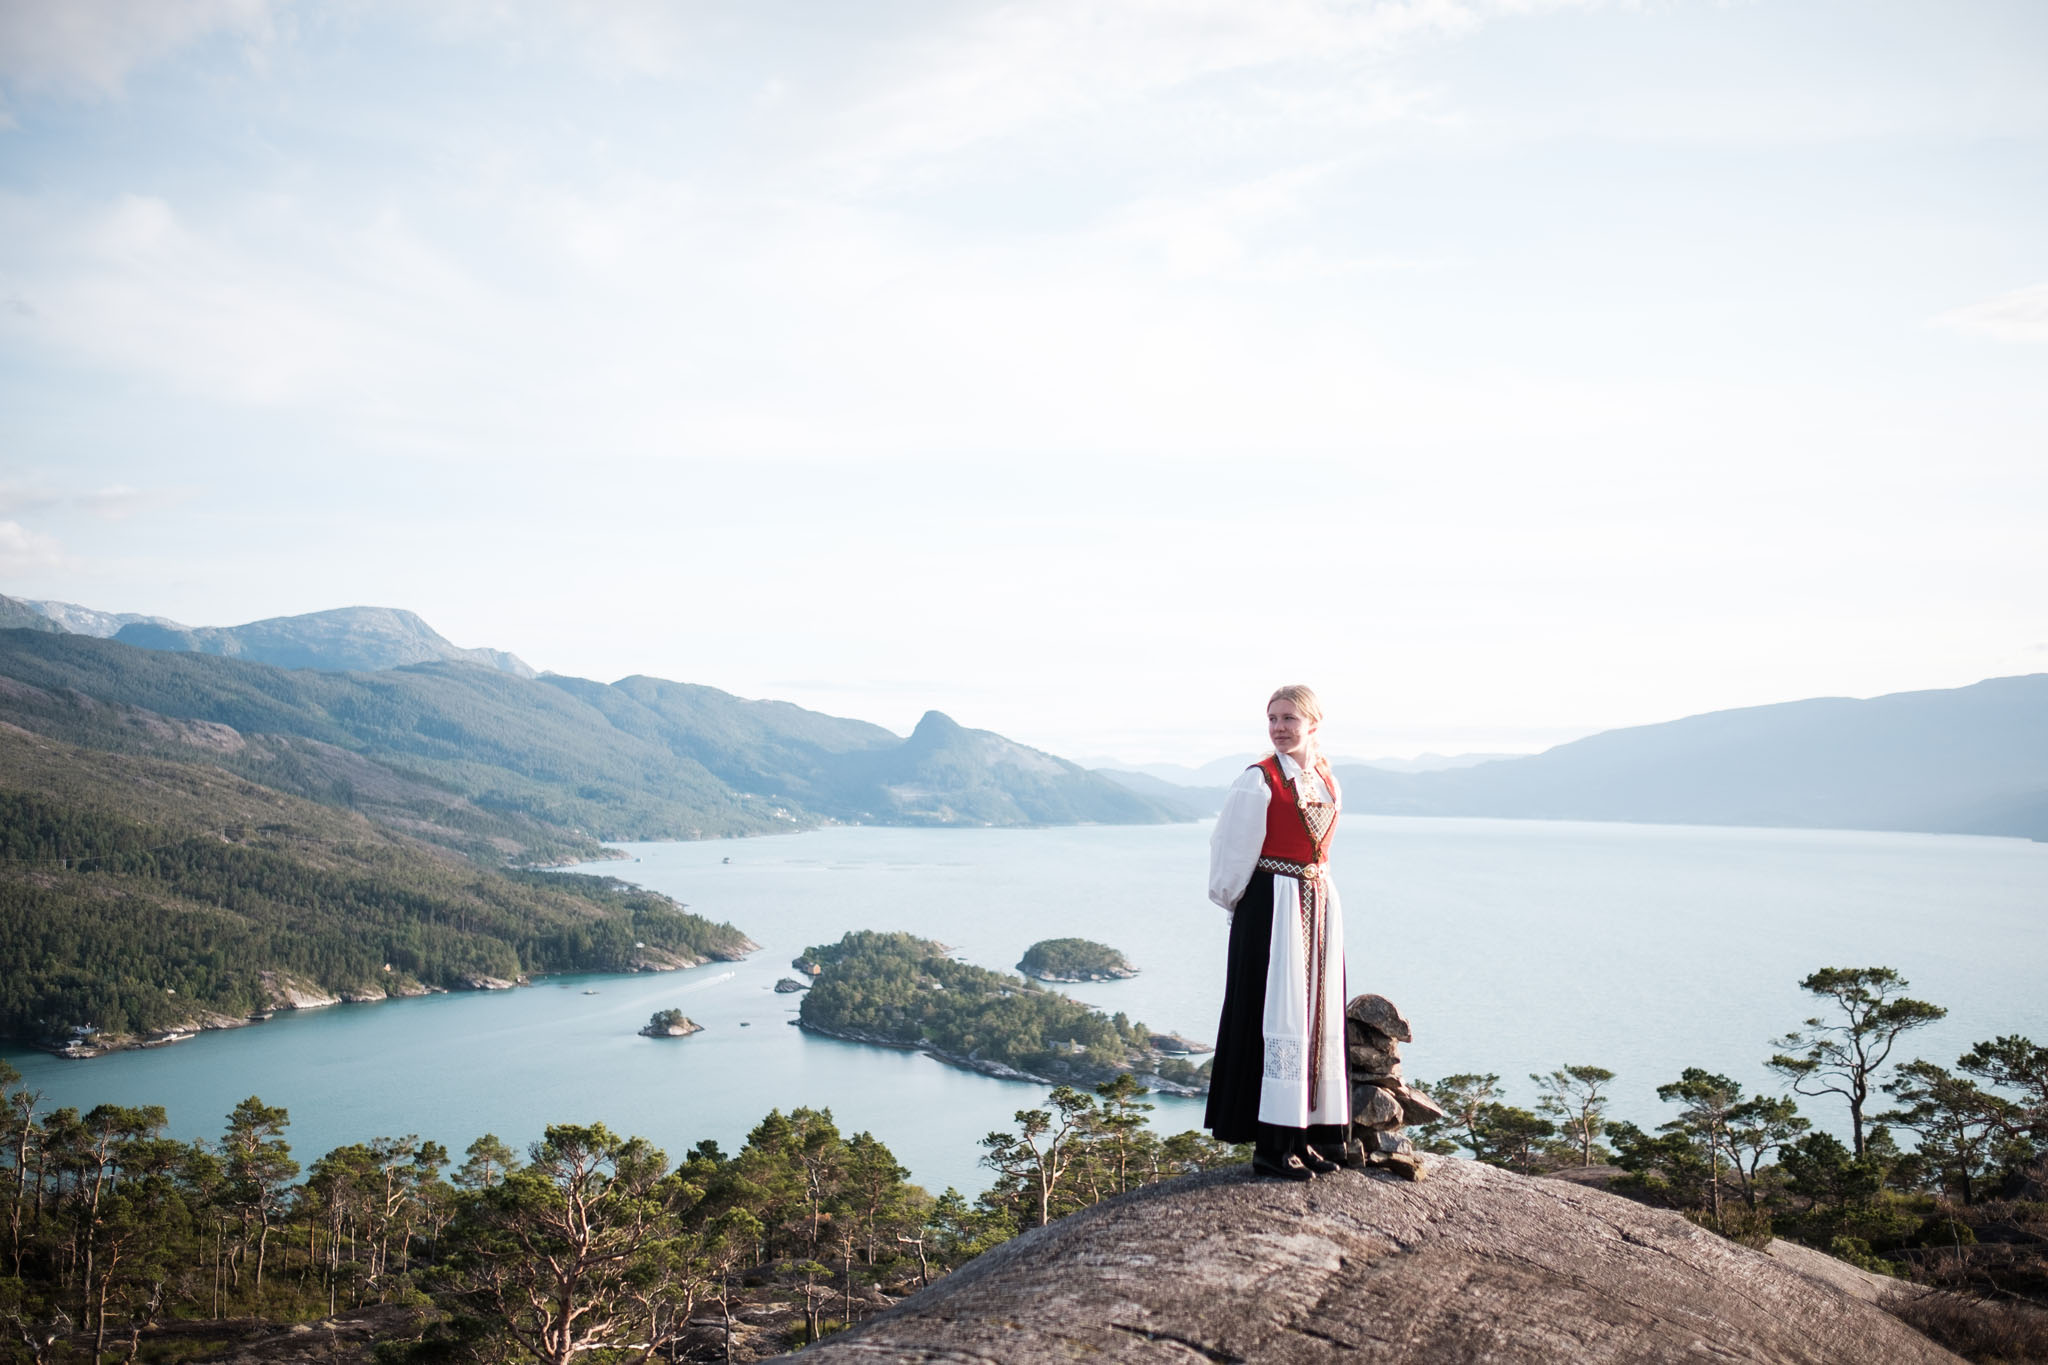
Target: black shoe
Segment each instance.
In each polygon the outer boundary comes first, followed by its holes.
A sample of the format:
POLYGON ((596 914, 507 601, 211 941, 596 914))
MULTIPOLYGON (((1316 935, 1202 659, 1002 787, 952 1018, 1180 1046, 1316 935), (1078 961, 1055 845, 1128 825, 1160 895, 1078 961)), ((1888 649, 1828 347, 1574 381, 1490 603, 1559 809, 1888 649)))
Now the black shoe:
POLYGON ((1310 1171, 1318 1176, 1332 1174, 1342 1168, 1339 1162, 1333 1161, 1324 1156, 1312 1146, 1304 1146, 1298 1153, 1299 1158, 1310 1171))
POLYGON ((1315 1179, 1314 1172, 1296 1156, 1288 1155, 1276 1158, 1255 1152, 1251 1163, 1254 1174, 1276 1179, 1298 1182, 1305 1182, 1315 1179))

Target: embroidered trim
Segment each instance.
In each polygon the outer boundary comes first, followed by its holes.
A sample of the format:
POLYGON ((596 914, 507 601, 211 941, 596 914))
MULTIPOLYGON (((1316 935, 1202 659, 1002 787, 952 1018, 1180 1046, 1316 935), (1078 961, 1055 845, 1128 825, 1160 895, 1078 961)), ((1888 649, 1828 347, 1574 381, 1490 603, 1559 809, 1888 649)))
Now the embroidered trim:
POLYGON ((1308 1099, 1311 1112, 1318 1107, 1324 1043, 1323 1021, 1327 975, 1328 939, 1326 916, 1327 892, 1321 881, 1304 879, 1300 884, 1300 899, 1306 973, 1308 1045, 1308 1099))
POLYGON ((1305 778, 1312 770, 1299 768, 1295 779, 1290 782, 1284 777, 1277 754, 1254 764, 1263 772, 1275 796, 1291 788, 1291 802, 1309 838, 1316 863, 1326 862, 1328 846, 1334 831, 1339 808, 1335 803, 1335 784, 1326 766, 1320 759, 1313 771, 1332 795, 1332 802, 1328 803, 1312 800, 1305 778))
POLYGON ((1264 1066, 1264 1079, 1286 1082, 1298 1082, 1303 1078, 1301 1045, 1297 1040, 1280 1038, 1266 1038, 1265 1043, 1264 1066))

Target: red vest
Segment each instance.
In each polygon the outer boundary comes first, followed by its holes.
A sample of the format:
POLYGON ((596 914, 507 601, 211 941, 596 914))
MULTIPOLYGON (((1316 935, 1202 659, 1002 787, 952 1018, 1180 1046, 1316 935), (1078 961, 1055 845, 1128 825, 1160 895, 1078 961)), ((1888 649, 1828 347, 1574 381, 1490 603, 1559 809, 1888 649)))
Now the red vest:
MULTIPOLYGON (((1277 756, 1269 756, 1254 765, 1263 772, 1268 782, 1270 798, 1267 808, 1267 828, 1261 856, 1301 864, 1327 863, 1329 844, 1335 828, 1335 811, 1320 841, 1314 838, 1297 803, 1295 786, 1283 774, 1277 756)), ((1325 764, 1319 759, 1315 771, 1334 798, 1335 785, 1325 764)))

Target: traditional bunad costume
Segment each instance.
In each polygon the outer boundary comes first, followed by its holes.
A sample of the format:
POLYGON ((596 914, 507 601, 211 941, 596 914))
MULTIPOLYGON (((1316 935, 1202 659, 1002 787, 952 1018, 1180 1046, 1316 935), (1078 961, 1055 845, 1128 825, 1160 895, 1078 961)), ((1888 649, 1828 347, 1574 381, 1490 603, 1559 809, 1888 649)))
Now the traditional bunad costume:
POLYGON ((1287 754, 1275 754, 1250 767, 1233 783, 1212 834, 1210 897, 1232 913, 1224 997, 1205 1121, 1217 1140, 1297 1150, 1302 1143, 1340 1145, 1350 1119, 1344 1026, 1346 997, 1342 919, 1336 885, 1329 875, 1328 851, 1341 803, 1337 783, 1320 757, 1306 770, 1287 754))

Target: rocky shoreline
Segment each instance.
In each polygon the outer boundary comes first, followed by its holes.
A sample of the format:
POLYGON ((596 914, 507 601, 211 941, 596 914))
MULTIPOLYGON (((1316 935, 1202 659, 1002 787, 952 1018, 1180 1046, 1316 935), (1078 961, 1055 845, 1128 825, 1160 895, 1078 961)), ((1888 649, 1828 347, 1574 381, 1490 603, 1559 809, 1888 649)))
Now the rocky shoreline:
POLYGON ((1063 974, 1047 972, 1037 972, 1025 970, 1020 963, 1019 970, 1021 974, 1043 982, 1058 984, 1082 984, 1134 978, 1139 973, 1135 968, 1113 968, 1095 972, 1063 974))
MULTIPOLYGON (((1021 1081, 1050 1086, 1063 1084, 1089 1086, 1103 1078, 1052 1077, 1024 1071, 1001 1062, 958 1054, 935 1047, 927 1040, 907 1042, 859 1030, 826 1028, 801 1019, 789 1021, 803 1031, 848 1042, 921 1053, 947 1065, 999 1079, 1021 1081)), ((1207 1093, 1205 1088, 1195 1088, 1149 1073, 1133 1071, 1134 1076, 1151 1091, 1187 1097, 1198 1097, 1207 1093)))
MULTIPOLYGON (((500 991, 531 985, 536 978, 525 976, 509 979, 478 974, 462 977, 452 986, 427 985, 409 977, 395 977, 381 992, 359 986, 330 991, 309 980, 283 972, 269 971, 261 975, 265 1004, 244 1016, 201 1010, 182 1023, 150 1035, 95 1035, 64 1040, 24 1039, 25 1045, 66 1060, 89 1060, 119 1052, 157 1048, 191 1040, 205 1032, 236 1029, 266 1022, 280 1012, 320 1009, 340 1004, 370 1004, 463 991, 500 991)), ((744 936, 739 947, 713 951, 703 957, 642 946, 622 975, 682 970, 718 961, 741 961, 760 946, 744 936)))
POLYGON ((703 1026, 674 1010, 659 1013, 637 1032, 641 1036, 652 1038, 682 1038, 705 1030, 703 1026))

